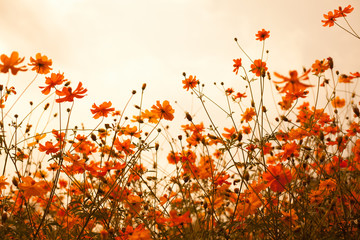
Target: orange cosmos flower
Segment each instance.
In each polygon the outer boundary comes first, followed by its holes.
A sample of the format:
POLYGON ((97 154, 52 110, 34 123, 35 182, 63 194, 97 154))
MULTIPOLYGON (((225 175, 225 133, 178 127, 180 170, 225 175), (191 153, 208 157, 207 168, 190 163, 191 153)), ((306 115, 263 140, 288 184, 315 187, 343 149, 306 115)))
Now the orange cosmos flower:
POLYGON ((290 170, 286 168, 281 164, 277 164, 276 166, 272 166, 272 165, 268 167, 266 172, 264 172, 262 176, 265 181, 267 181, 268 186, 270 186, 270 189, 276 192, 280 192, 284 191, 285 187, 285 185, 291 181, 292 180, 292 176, 290 170))
POLYGON ((142 133, 141 129, 139 132, 136 126, 130 127, 130 125, 125 126, 127 127, 122 127, 120 132, 119 133, 120 136, 123 132, 123 134, 133 136, 131 137, 136 137, 136 138, 140 137, 141 131, 142 133))
POLYGON ((324 72, 328 69, 329 69, 330 65, 329 67, 329 62, 325 61, 325 59, 321 60, 323 61, 316 60, 314 64, 312 66, 312 73, 313 71, 315 75, 319 75, 319 74, 324 72))
POLYGON ((58 170, 60 166, 55 162, 53 163, 51 163, 47 168, 48 171, 57 171, 58 170))
POLYGON ((345 99, 342 99, 338 96, 332 100, 331 103, 334 108, 341 108, 345 106, 345 99))
POLYGON ((9 185, 9 183, 5 181, 8 179, 4 177, 6 176, 0 176, 0 190, 5 189, 6 189, 6 185, 9 185))
POLYGON ((247 122, 251 121, 252 119, 256 114, 254 108, 247 108, 245 112, 241 115, 242 117, 241 121, 245 121, 244 120, 247 122))
POLYGON ((198 83, 198 79, 197 81, 196 76, 192 77, 194 76, 190 75, 189 78, 187 78, 181 82, 185 85, 182 87, 188 91, 189 89, 193 89, 198 83))
POLYGON ((235 127, 230 128, 230 129, 225 127, 224 130, 228 133, 222 133, 222 136, 227 139, 231 139, 236 137, 236 132, 235 127))
POLYGON ((177 164, 180 160, 180 154, 177 152, 172 151, 168 154, 167 159, 170 164, 177 164))
POLYGON ((35 141, 28 144, 28 147, 31 147, 37 144, 37 142, 38 144, 40 140, 46 137, 46 134, 42 134, 36 133, 36 135, 34 137, 35 141))
POLYGON ((50 58, 49 60, 47 56, 43 56, 39 53, 36 54, 36 59, 35 59, 31 57, 30 58, 31 63, 27 65, 32 66, 33 66, 32 70, 33 70, 40 74, 45 74, 49 73, 52 69, 50 66, 52 65, 52 61, 50 58))
POLYGON ((351 73, 350 71, 350 75, 351 74, 353 78, 360 78, 360 72, 351 73))
POLYGON ((297 220, 298 220, 298 215, 297 217, 296 213, 294 209, 291 209, 290 212, 286 212, 281 210, 282 215, 284 216, 280 218, 286 225, 290 226, 294 225, 297 220))
POLYGON ((236 211, 237 213, 242 215, 244 217, 249 216, 247 215, 255 214, 262 205, 263 205, 261 199, 261 195, 258 195, 254 193, 250 193, 245 195, 243 200, 238 204, 236 211))
POLYGON ((339 83, 352 83, 352 81, 350 81, 354 78, 351 76, 349 76, 345 74, 341 74, 338 78, 339 83))
POLYGON ((41 144, 39 144, 39 151, 41 152, 45 152, 47 154, 53 153, 57 153, 59 150, 59 146, 58 148, 59 143, 58 143, 54 145, 53 144, 52 142, 48 141, 45 144, 45 146, 41 144))
POLYGON ((19 72, 17 71, 25 71, 27 70, 25 66, 17 67, 16 66, 24 61, 24 56, 23 58, 19 58, 19 56, 18 52, 14 51, 11 54, 10 58, 4 54, 1 55, 0 59, 2 63, 1 65, 0 63, 0 72, 4 73, 8 73, 10 69, 13 75, 15 75, 19 72))
POLYGON ((259 58, 258 60, 254 60, 254 62, 255 63, 251 64, 251 71, 257 75, 255 76, 265 76, 265 72, 266 72, 268 68, 266 66, 266 62, 262 62, 259 58))
POLYGON ((165 100, 161 106, 160 100, 155 103, 157 104, 152 106, 152 112, 156 113, 161 119, 163 118, 167 120, 173 120, 174 116, 173 117, 174 110, 171 106, 167 100, 165 100))
POLYGON ((91 109, 92 114, 96 114, 92 117, 95 119, 98 119, 100 117, 107 117, 109 113, 115 110, 115 108, 110 108, 112 104, 110 100, 109 102, 104 102, 98 106, 94 103, 92 106, 93 109, 91 109))
POLYGON ((238 73, 238 71, 241 66, 242 66, 242 61, 241 63, 242 59, 240 58, 238 59, 233 59, 234 63, 233 67, 234 67, 233 73, 234 71, 237 75, 238 73))
POLYGON ((23 159, 27 159, 30 157, 22 151, 21 150, 17 152, 16 155, 17 159, 21 161, 25 160, 23 159))
POLYGON ((127 139, 121 142, 120 141, 118 138, 116 138, 114 144, 114 146, 118 151, 123 152, 128 155, 129 154, 133 154, 134 152, 133 148, 135 148, 135 147, 134 143, 133 145, 130 139, 127 139))
POLYGON ((335 191, 337 186, 337 184, 335 180, 333 179, 328 179, 326 180, 320 180, 319 186, 319 190, 325 191, 328 192, 335 191))
POLYGON ((336 19, 338 16, 337 14, 333 15, 335 14, 331 11, 329 11, 327 15, 325 14, 323 14, 323 15, 325 19, 326 20, 322 20, 320 21, 324 23, 323 25, 324 27, 328 26, 330 27, 334 26, 334 21, 335 23, 336 19))
POLYGON ((38 87, 44 90, 41 91, 41 92, 46 95, 50 93, 51 88, 53 88, 57 85, 59 85, 63 83, 63 82, 67 80, 68 79, 64 79, 64 75, 59 73, 56 74, 52 72, 50 77, 45 77, 46 81, 44 82, 49 86, 43 87, 38 87))
POLYGON ((76 89, 73 92, 71 87, 63 87, 62 91, 56 90, 56 94, 62 98, 55 99, 57 103, 66 102, 73 102, 74 100, 74 98, 82 98, 86 95, 84 95, 87 91, 87 89, 83 88, 81 83, 80 81, 76 89))
POLYGON ((119 239, 137 240, 148 240, 152 239, 150 231, 143 226, 144 225, 139 225, 134 229, 133 230, 131 226, 128 226, 126 229, 126 233, 119 235, 122 237, 119 239), (122 235, 126 236, 123 239, 122 235))
POLYGON ((45 184, 46 184, 44 181, 36 182, 33 178, 29 177, 23 177, 21 178, 22 182, 18 186, 20 190, 24 191, 24 196, 27 197, 36 196, 40 196, 44 195, 44 194, 49 191, 45 188, 45 184))
POLYGON ((337 17, 341 17, 341 16, 345 17, 348 16, 346 15, 350 13, 355 9, 350 5, 349 5, 343 9, 341 9, 343 8, 339 6, 338 10, 335 10, 335 15, 336 13, 337 17))
POLYGON ((142 113, 142 118, 144 119, 148 119, 148 122, 151 123, 157 123, 158 121, 158 115, 155 113, 147 109, 143 112, 142 113))
POLYGON ((226 95, 230 96, 233 92, 234 94, 234 90, 231 88, 229 88, 225 90, 226 95))
POLYGON ((242 98, 246 98, 247 97, 245 93, 243 93, 237 92, 237 93, 234 97, 234 99, 240 99, 241 101, 242 98))
POLYGON ((290 78, 286 77, 275 72, 274 73, 275 76, 284 80, 279 82, 274 81, 274 83, 281 84, 281 83, 285 83, 285 86, 281 87, 279 92, 282 93, 286 92, 291 93, 297 93, 303 91, 307 88, 309 87, 313 87, 313 85, 303 84, 305 83, 300 82, 300 80, 307 80, 309 79, 308 75, 310 71, 310 69, 300 76, 298 76, 298 72, 296 71, 291 71, 289 72, 290 78))
POLYGON ((170 224, 169 224, 171 227, 176 226, 183 226, 185 224, 191 223, 192 221, 190 215, 190 211, 188 211, 182 215, 178 215, 176 210, 175 209, 171 209, 173 210, 170 210, 170 218, 169 220, 170 224))
POLYGON ((251 128, 250 126, 242 126, 242 132, 245 134, 250 134, 252 129, 251 128))
POLYGON ((298 157, 299 155, 299 145, 297 143, 293 142, 291 143, 287 143, 282 146, 282 148, 283 152, 279 155, 283 157, 282 158, 283 161, 290 157, 298 157))
POLYGON ((269 36, 270 31, 266 31, 265 29, 260 30, 262 31, 258 31, 258 32, 255 36, 257 37, 256 40, 263 41, 268 38, 269 38, 270 34, 269 36))

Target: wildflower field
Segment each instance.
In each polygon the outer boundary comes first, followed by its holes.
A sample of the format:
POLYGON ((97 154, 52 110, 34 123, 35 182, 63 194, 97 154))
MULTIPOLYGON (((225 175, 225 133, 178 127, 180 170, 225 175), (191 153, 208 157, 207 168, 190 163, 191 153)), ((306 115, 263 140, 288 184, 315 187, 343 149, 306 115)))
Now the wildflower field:
MULTIPOLYGON (((336 69, 336 60, 329 56, 316 60, 300 70, 291 70, 287 73, 276 72, 267 63, 266 41, 271 40, 271 31, 263 28, 253 35, 261 49, 261 56, 249 56, 235 37, 235 43, 241 51, 239 58, 233 60, 233 73, 245 87, 234 86, 228 87, 222 81, 214 85, 221 91, 227 105, 219 104, 217 99, 207 95, 205 86, 194 73, 183 73, 183 89, 196 98, 206 119, 199 119, 184 110, 181 125, 176 127, 182 132, 174 138, 166 124, 174 120, 175 106, 168 100, 158 100, 151 104, 142 100, 147 87, 144 83, 137 91, 133 90, 129 99, 123 106, 114 106, 111 101, 94 103, 89 111, 99 125, 90 129, 80 123, 75 127, 69 127, 74 104, 87 96, 86 82, 70 82, 63 73, 52 68, 53 60, 42 52, 26 60, 17 50, 0 56, 1 83, 0 88, 0 148, 1 164, 0 189, 1 239, 114 239, 118 240, 153 239, 360 239, 360 99, 358 83, 360 76, 359 68, 345 74, 336 69), (34 83, 39 83, 38 91, 44 96, 38 105, 31 102, 29 112, 19 114, 13 111, 16 105, 25 105, 22 96, 34 83), (15 87, 11 86, 24 71, 33 71, 34 76, 27 86, 15 87), (270 94, 277 100, 277 106, 271 106, 264 98, 270 94), (166 161, 172 171, 164 172, 158 167, 166 161), (223 118, 228 125, 219 127, 213 120, 223 118), (140 102, 134 102, 134 95, 140 95, 140 102), (38 124, 41 119, 54 124, 38 124), (126 116, 129 109, 138 114, 126 116), (214 117, 213 108, 222 114, 214 117), (248 66, 243 64, 244 59, 252 63, 248 66)), ((324 27, 337 27, 360 41, 359 36, 348 22, 348 15, 357 14, 352 6, 348 5, 328 12, 322 21, 324 27)))

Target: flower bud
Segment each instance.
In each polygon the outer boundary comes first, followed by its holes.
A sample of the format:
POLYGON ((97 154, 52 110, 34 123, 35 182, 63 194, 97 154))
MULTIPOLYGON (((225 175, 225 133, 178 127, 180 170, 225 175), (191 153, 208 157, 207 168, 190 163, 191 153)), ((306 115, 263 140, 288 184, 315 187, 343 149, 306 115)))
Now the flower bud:
POLYGON ((192 120, 192 119, 191 115, 187 112, 185 112, 186 116, 186 119, 191 122, 192 120))

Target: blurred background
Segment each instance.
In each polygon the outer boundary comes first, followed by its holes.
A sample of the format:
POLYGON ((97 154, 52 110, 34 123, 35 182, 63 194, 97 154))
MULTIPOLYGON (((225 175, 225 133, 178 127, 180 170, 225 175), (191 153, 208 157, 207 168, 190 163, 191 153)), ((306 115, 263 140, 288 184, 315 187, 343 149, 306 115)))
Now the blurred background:
MULTIPOLYGON (((208 87, 206 91, 213 100, 225 103, 224 94, 219 88, 212 86, 214 82, 224 82, 225 88, 233 87, 235 91, 246 92, 245 83, 239 76, 233 73, 233 59, 242 58, 244 66, 250 71, 250 62, 234 41, 235 36, 241 46, 253 60, 260 58, 263 43, 255 40, 255 34, 263 28, 270 31, 270 38, 266 40, 265 50, 269 50, 269 54, 265 56, 270 72, 274 71, 287 76, 290 69, 301 72, 303 67, 310 68, 317 58, 321 60, 330 56, 334 59, 335 69, 345 73, 360 71, 360 55, 359 40, 335 26, 330 28, 322 26, 323 14, 351 4, 355 9, 347 18, 354 29, 360 32, 360 2, 356 0, 341 1, 335 0, 302 1, 268 0, 249 1, 241 0, 228 0, 224 1, 210 0, 102 0, 0 0, 0 53, 9 55, 13 51, 18 51, 21 57, 25 56, 27 62, 39 52, 46 55, 53 60, 53 72, 63 72, 75 87, 80 80, 88 90, 88 96, 75 103, 72 123, 84 122, 90 128, 96 126, 97 121, 91 120, 92 115, 89 109, 93 103, 99 104, 105 101, 111 101, 116 109, 122 110, 134 89, 140 92, 143 83, 148 83, 144 98, 144 108, 149 108, 158 100, 169 100, 176 110, 175 116, 183 123, 185 110, 196 116, 201 110, 193 103, 197 100, 182 88, 183 72, 195 76, 208 87)), ((44 76, 39 76, 21 102, 33 100, 37 104, 42 98, 38 86, 44 86, 44 76)), ((10 79, 19 93, 36 74, 32 72, 20 73, 10 79)), ((19 103, 14 109, 14 113, 28 106, 19 103)), ((273 102, 272 91, 266 90, 265 96, 273 102)), ((140 95, 136 94, 132 106, 140 102, 140 95)), ((2 74, 0 80, 5 83, 8 75, 2 74)), ((222 123, 224 117, 218 117, 218 124, 222 123)), ((345 26, 343 19, 339 19, 339 24, 345 26)))

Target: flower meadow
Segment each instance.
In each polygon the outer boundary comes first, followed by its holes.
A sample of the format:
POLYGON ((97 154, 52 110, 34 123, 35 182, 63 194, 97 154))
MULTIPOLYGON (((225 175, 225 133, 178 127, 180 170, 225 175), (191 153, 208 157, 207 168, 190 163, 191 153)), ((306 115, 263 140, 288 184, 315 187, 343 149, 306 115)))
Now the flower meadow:
MULTIPOLYGON (((151 104, 143 102, 146 83, 137 91, 132 91, 129 101, 122 106, 114 106, 111 101, 93 104, 89 112, 98 123, 97 127, 89 129, 82 125, 70 127, 71 114, 76 103, 87 96, 86 82, 72 82, 62 73, 53 69, 52 59, 39 52, 28 61, 14 50, 10 55, 2 54, 0 58, 1 83, 0 88, 1 131, 0 138, 1 171, 0 182, 1 239, 114 239, 118 240, 137 239, 358 239, 360 235, 360 97, 356 90, 360 75, 358 69, 346 74, 335 70, 336 60, 328 56, 314 61, 300 71, 291 69, 288 74, 271 70, 266 61, 265 43, 271 39, 269 30, 262 29, 255 34, 254 40, 262 45, 261 55, 254 58, 245 53, 235 37, 235 41, 243 55, 233 61, 233 71, 239 80, 239 86, 225 87, 224 83, 213 83, 221 90, 226 103, 223 107, 205 92, 206 88, 196 75, 183 73, 183 89, 197 99, 206 119, 199 119, 185 110, 180 134, 172 139, 167 124, 174 119, 175 110, 169 100, 158 100, 151 104), (38 90, 44 96, 38 105, 30 101, 31 109, 29 113, 15 114, 12 107, 21 104, 23 94, 36 82, 40 84, 38 90), (32 71, 35 77, 24 87, 16 88, 11 84, 25 71, 32 71), (228 124, 223 126, 216 125, 211 109, 218 109, 228 124), (276 106, 267 105, 264 96, 270 92, 278 99, 276 106), (39 127, 40 118, 57 123, 55 128, 39 127), (159 163, 166 162, 174 171, 164 173, 160 170, 159 163), (136 115, 128 117, 125 112, 132 107, 136 115), (141 101, 134 103, 133 96, 140 94, 141 101), (243 64, 245 58, 252 63, 248 66, 243 64), (31 115, 40 110, 40 116, 31 115), (278 108, 276 117, 272 112, 278 108)), ((350 5, 324 14, 323 27, 340 27, 355 38, 360 39, 347 20, 347 16, 355 9, 350 5)))

